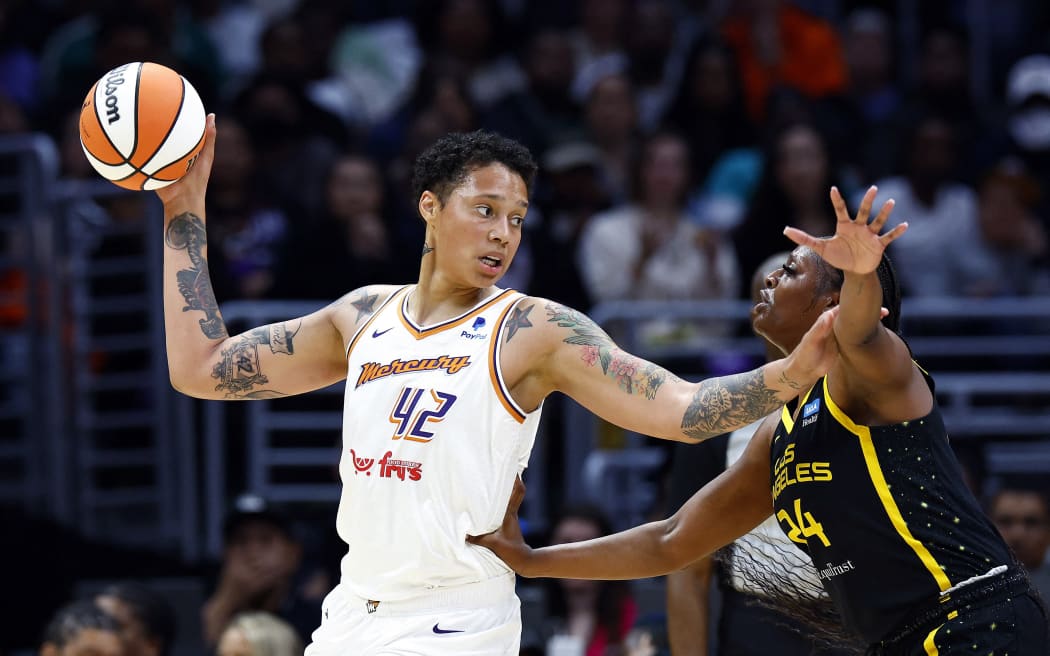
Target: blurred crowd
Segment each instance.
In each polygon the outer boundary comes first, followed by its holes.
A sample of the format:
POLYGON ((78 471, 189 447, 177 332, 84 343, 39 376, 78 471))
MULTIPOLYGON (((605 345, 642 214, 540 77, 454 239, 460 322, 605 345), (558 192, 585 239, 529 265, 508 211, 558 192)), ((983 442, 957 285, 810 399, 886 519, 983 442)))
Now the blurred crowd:
MULTIPOLYGON (((871 183, 897 204, 891 222, 909 221, 909 234, 891 247, 906 297, 1050 297, 1050 50, 1050 5, 1041 0, 989 3, 937 0, 909 3, 761 0, 397 0, 352 3, 321 0, 9 0, 0 6, 0 134, 44 133, 58 145, 65 179, 97 179, 80 149, 76 124, 84 94, 105 71, 132 60, 160 62, 183 73, 217 117, 217 151, 207 199, 212 279, 220 302, 238 299, 334 299, 366 282, 408 283, 416 278, 423 228, 409 191, 412 160, 447 131, 494 130, 527 144, 541 165, 521 249, 502 284, 586 310, 603 301, 626 299, 691 300, 748 298, 751 274, 762 261, 788 247, 779 227, 792 224, 813 234, 831 234, 835 218, 827 193, 833 184, 854 202, 871 183), (976 32, 974 8, 989 8, 976 32)), ((319 615, 319 603, 338 573, 331 553, 304 557, 302 541, 281 516, 249 501, 239 514, 255 520, 227 524, 225 556, 195 617, 194 636, 222 656, 299 653, 319 615), (286 651, 258 651, 262 644, 286 645, 286 651)), ((522 651, 541 655, 552 636, 568 636, 548 654, 665 654, 667 637, 624 586, 565 581, 542 590, 545 621, 522 651)), ((38 653, 71 656, 83 640, 104 656, 165 655, 175 636, 175 612, 148 586, 124 582, 55 611, 38 653)), ((1050 511, 1042 494, 1007 491, 989 500, 989 513, 1046 590, 1050 511)), ((550 528, 550 541, 581 539, 609 531, 595 509, 578 508, 550 528)), ((653 323, 644 327, 651 341, 702 339, 723 326, 653 323)), ((0 289, 24 284, 15 271, 0 273, 0 289)))
POLYGON ((138 0, 134 2, 13 1, 0 12, 0 132, 47 132, 60 144, 65 177, 95 178, 79 147, 76 126, 82 97, 101 73, 130 60, 163 62, 186 75, 218 118, 219 141, 208 201, 213 276, 219 298, 333 298, 368 281, 412 281, 423 230, 407 187, 412 158, 441 133, 486 128, 519 139, 542 164, 523 246, 505 284, 584 309, 604 300, 745 298, 745 283, 755 265, 787 245, 776 228, 787 223, 817 234, 831 233, 833 215, 826 193, 834 183, 851 199, 873 182, 898 204, 892 221, 910 221, 911 233, 892 248, 908 297, 1050 295, 1048 243, 1050 163, 1050 10, 1041 1, 1016 2, 987 14, 977 58, 967 2, 917 2, 907 18, 885 12, 883 3, 764 0, 535 0, 446 0, 337 3, 314 0, 138 0))

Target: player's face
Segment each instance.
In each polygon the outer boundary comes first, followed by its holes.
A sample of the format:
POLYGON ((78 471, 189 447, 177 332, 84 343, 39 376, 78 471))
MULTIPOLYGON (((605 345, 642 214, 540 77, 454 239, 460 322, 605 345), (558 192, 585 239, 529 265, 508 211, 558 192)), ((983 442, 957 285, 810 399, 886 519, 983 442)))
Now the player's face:
POLYGON ((793 350, 805 333, 813 324, 822 312, 836 304, 838 300, 837 293, 816 293, 820 287, 822 262, 812 250, 802 247, 793 250, 783 265, 766 276, 764 289, 760 293, 760 299, 750 312, 754 331, 774 344, 786 354, 793 350))
POLYGON ((520 244, 525 216, 528 208, 527 188, 521 176, 501 164, 494 163, 474 170, 448 196, 443 206, 436 207, 434 217, 430 220, 438 271, 452 280, 454 284, 482 288, 494 285, 507 271, 520 244))

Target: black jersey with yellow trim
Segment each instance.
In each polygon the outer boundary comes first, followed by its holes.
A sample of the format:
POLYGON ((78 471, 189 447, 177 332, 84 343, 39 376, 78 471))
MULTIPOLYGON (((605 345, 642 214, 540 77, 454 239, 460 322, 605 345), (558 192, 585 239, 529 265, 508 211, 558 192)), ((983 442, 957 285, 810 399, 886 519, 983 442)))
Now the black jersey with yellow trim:
MULTIPOLYGON (((846 626, 870 642, 876 642, 906 620, 911 611, 951 592, 953 586, 1013 561, 1008 549, 966 485, 936 402, 929 415, 912 421, 883 426, 858 426, 833 402, 823 378, 801 399, 801 408, 795 415, 785 406, 771 446, 771 477, 775 516, 787 536, 812 557, 822 583, 836 605, 846 626)), ((932 391, 934 382, 924 373, 932 391)))

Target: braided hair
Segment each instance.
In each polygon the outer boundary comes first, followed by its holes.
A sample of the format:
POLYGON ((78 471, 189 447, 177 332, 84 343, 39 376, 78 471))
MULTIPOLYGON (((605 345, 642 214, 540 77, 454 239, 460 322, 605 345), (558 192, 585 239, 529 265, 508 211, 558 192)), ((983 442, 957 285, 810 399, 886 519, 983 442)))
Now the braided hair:
MULTIPOLYGON (((880 320, 884 326, 898 335, 901 335, 901 290, 895 268, 888 255, 884 251, 876 272, 882 292, 882 306, 889 310, 889 314, 880 320)), ((821 259, 824 267, 819 272, 821 290, 841 289, 844 279, 844 272, 821 259)))

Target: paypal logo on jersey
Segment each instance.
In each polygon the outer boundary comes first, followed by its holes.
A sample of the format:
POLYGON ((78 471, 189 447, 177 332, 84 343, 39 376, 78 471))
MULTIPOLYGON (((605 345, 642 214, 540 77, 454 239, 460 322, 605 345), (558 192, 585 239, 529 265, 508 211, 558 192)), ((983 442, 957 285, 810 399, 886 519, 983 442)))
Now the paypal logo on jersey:
POLYGON ((803 412, 802 417, 807 418, 815 414, 819 411, 820 407, 820 399, 818 398, 809 403, 805 404, 803 407, 803 412))
POLYGON ((470 331, 463 330, 460 335, 462 338, 471 339, 484 339, 488 337, 488 334, 477 333, 478 330, 485 326, 486 322, 485 318, 478 316, 473 323, 470 331))

